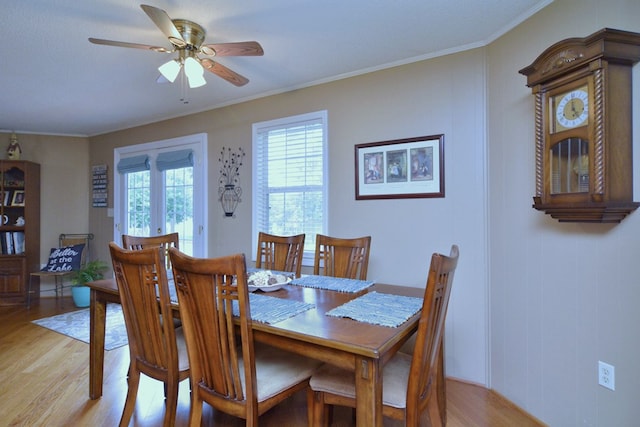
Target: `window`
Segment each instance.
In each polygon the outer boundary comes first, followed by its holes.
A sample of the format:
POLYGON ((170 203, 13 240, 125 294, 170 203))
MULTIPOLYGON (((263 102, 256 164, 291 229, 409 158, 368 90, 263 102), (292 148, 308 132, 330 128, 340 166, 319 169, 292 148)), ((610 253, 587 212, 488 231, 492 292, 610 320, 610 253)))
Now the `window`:
POLYGON ((306 234, 304 265, 313 265, 316 233, 325 234, 327 220, 326 216, 327 194, 327 111, 322 111, 265 122, 253 124, 253 248, 257 247, 257 236, 259 231, 279 235, 306 234))

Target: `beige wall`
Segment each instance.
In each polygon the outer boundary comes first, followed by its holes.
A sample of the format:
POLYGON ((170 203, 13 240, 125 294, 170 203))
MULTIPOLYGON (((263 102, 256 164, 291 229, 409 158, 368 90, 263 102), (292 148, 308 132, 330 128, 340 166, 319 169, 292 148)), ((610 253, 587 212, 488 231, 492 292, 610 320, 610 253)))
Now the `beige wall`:
MULTIPOLYGON (((89 199, 91 183, 89 160, 89 147, 88 138, 60 136, 25 134, 17 134, 19 143, 22 149, 21 159, 41 164, 41 227, 40 256, 41 263, 46 263, 51 248, 58 246, 58 237, 60 233, 87 233, 89 228, 89 209, 87 203, 89 199)), ((0 133, 0 140, 9 141, 9 134, 0 133)), ((6 153, 3 149, 1 156, 6 159, 6 153)), ((1 142, 0 147, 6 147, 1 142)))
MULTIPOLYGON (((547 46, 569 37, 584 37, 604 27, 640 32, 640 2, 623 0, 558 0, 488 47, 489 163, 490 237, 491 387, 552 426, 638 426, 640 410, 637 400, 640 389, 640 309, 639 264, 640 244, 640 212, 635 212, 618 225, 562 224, 531 208, 534 185, 533 97, 524 77, 517 71, 531 63, 547 46), (597 384, 597 360, 615 365, 616 391, 610 391, 597 384)), ((634 145, 638 153, 640 114, 640 68, 637 64, 634 70, 634 145)), ((638 161, 636 156, 636 192, 637 196, 638 161)))
MULTIPOLYGON (((328 110, 329 146, 329 233, 336 236, 351 237, 371 234, 372 238, 369 278, 384 282, 424 287, 430 255, 435 251, 448 253, 452 244, 457 243, 461 249, 461 260, 450 313, 447 333, 449 374, 479 383, 486 383, 487 347, 486 278, 486 229, 484 108, 485 104, 484 50, 476 50, 274 96, 138 128, 90 138, 92 163, 113 162, 113 147, 136 144, 202 132, 208 134, 209 178, 209 217, 207 227, 209 257, 238 252, 253 256, 251 228, 251 123, 324 109, 328 110), (445 198, 356 201, 354 193, 354 144, 445 133, 445 198), (248 153, 242 173, 243 201, 236 211, 236 219, 224 218, 217 199, 218 155, 223 146, 243 147, 248 153)), ((113 238, 113 222, 104 209, 91 209, 91 230, 98 235, 103 258, 108 259, 107 242, 113 238)))

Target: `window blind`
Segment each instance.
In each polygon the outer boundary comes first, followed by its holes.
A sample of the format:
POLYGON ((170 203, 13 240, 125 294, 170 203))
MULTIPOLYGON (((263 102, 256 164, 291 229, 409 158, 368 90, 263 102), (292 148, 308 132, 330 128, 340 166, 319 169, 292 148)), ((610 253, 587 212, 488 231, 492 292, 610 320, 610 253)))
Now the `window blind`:
POLYGON ((190 167, 194 166, 193 150, 189 149, 181 150, 166 152, 158 154, 156 161, 156 168, 160 171, 190 167))
POLYGON ((138 172, 146 170, 150 170, 150 163, 148 155, 139 155, 137 156, 127 157, 119 160, 117 167, 118 172, 122 174, 138 172))

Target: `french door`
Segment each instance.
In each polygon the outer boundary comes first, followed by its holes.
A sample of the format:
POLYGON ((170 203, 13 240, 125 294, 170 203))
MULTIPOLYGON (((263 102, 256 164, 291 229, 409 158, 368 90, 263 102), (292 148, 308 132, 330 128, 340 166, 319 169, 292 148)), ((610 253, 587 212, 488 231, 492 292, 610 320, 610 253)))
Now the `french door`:
POLYGON ((205 230, 207 213, 206 152, 207 143, 206 134, 198 134, 189 136, 118 148, 114 152, 115 169, 114 174, 114 240, 118 243, 122 241, 122 234, 141 236, 152 236, 178 232, 180 239, 180 250, 193 256, 205 257, 207 252, 205 230))

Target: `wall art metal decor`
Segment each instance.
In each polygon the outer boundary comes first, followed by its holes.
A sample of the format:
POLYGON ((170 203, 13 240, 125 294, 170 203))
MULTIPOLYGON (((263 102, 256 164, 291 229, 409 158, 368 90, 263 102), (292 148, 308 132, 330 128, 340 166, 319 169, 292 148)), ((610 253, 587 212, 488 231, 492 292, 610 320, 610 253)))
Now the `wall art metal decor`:
POLYGON ((230 148, 223 147, 221 151, 221 155, 219 159, 220 165, 219 192, 219 200, 221 203, 225 217, 233 217, 236 207, 241 200, 242 190, 239 184, 239 174, 245 153, 242 147, 235 151, 230 148))
POLYGON ((433 198, 445 196, 444 183, 444 134, 359 144, 355 145, 355 200, 409 198, 433 198))

